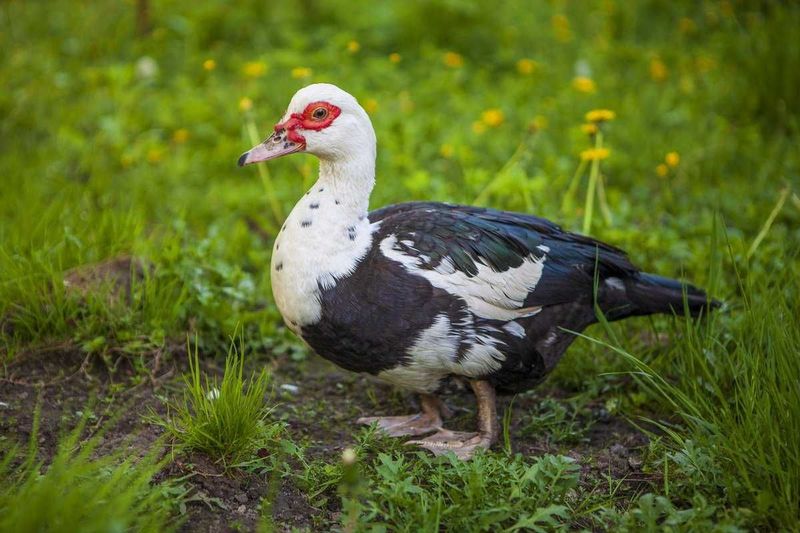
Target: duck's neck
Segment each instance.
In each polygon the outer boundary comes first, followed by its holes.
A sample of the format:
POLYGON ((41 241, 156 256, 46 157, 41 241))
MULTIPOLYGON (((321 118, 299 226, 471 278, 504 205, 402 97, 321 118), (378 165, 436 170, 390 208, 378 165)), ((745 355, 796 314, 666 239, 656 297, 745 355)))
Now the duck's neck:
POLYGON ((289 327, 296 331, 302 326, 319 321, 321 314, 319 290, 335 286, 338 280, 352 273, 372 245, 372 227, 367 216, 369 198, 374 182, 374 149, 371 154, 344 159, 321 161, 319 178, 312 188, 300 199, 288 217, 275 242, 272 259, 272 285, 276 303, 289 327))
POLYGON ((358 153, 336 158, 320 158, 319 177, 311 192, 323 192, 334 199, 336 205, 343 216, 349 218, 356 218, 363 217, 367 214, 370 196, 375 182, 375 148, 358 153))

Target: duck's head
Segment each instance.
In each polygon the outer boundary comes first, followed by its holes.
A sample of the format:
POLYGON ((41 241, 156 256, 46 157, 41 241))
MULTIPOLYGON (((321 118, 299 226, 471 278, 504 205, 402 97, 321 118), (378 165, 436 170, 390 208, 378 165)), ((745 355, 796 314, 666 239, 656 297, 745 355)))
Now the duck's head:
POLYGON ((307 86, 301 89, 293 96, 283 117, 274 127, 274 133, 263 142, 241 155, 238 161, 239 166, 270 160, 296 152, 307 152, 325 160, 335 160, 347 158, 354 154, 369 153, 374 160, 376 139, 375 134, 368 116, 352 95, 331 84, 320 83, 307 86))

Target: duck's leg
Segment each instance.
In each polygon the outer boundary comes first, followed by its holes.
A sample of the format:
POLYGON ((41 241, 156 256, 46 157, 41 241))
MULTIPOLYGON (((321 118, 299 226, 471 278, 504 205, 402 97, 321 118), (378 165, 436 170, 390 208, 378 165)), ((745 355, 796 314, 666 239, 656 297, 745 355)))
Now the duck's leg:
POLYGON ((414 444, 429 450, 436 455, 442 455, 451 450, 461 460, 469 460, 479 448, 488 449, 495 443, 499 435, 499 427, 497 419, 495 390, 489 382, 481 380, 471 380, 470 384, 476 396, 478 407, 478 432, 474 433, 450 431, 442 428, 435 434, 423 439, 410 441, 406 444, 414 444))
POLYGON ((358 418, 357 423, 368 425, 375 423, 384 434, 394 437, 407 436, 418 436, 437 431, 442 429, 442 416, 448 416, 449 411, 439 398, 430 394, 420 394, 422 412, 413 415, 403 416, 369 417, 358 418))

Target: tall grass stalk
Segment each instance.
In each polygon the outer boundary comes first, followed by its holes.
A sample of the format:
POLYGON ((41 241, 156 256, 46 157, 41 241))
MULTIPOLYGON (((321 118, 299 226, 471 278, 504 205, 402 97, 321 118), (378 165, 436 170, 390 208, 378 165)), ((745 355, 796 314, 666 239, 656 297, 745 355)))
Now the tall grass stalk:
POLYGON ((495 173, 495 177, 488 183, 483 188, 471 203, 478 205, 482 205, 487 201, 490 194, 494 192, 500 185, 507 172, 522 161, 524 157, 532 151, 538 137, 535 132, 529 132, 519 143, 514 152, 501 168, 495 173))
POLYGON ((777 201, 773 209, 769 215, 758 235, 754 240, 747 252, 747 259, 751 258, 764 238, 768 233, 775 219, 782 209, 791 191, 790 187, 785 187, 781 192, 777 201))
MULTIPOLYGON (((258 172, 266 193, 274 219, 274 227, 280 226, 285 218, 282 207, 276 195, 275 190, 268 167, 265 164, 257 165, 258 172)), ((261 142, 253 119, 249 116, 245 125, 251 145, 254 146, 261 142)))
MULTIPOLYGON (((591 162, 590 172, 585 204, 582 231, 585 235, 590 232, 593 216, 594 203, 598 182, 600 179, 600 157, 595 157, 591 162)), ((599 128, 595 136, 595 150, 600 150, 603 145, 603 137, 602 132, 599 128)))
POLYGON ((574 198, 575 196, 582 177, 588 163, 588 160, 581 159, 581 160, 571 180, 562 200, 562 204, 561 209, 564 214, 571 214, 574 206, 574 198))

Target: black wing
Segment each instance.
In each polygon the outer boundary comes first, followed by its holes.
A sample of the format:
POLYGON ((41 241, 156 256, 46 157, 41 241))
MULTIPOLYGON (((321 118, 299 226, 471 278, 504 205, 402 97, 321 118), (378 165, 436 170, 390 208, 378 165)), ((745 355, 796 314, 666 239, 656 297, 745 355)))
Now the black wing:
POLYGON ((479 275, 479 264, 488 266, 495 272, 504 272, 519 267, 527 258, 539 260, 544 257, 542 276, 524 303, 524 307, 553 305, 591 297, 596 274, 601 280, 611 277, 625 278, 638 274, 638 269, 632 265, 622 250, 588 237, 565 231, 557 225, 545 219, 533 216, 484 208, 429 202, 413 202, 390 206, 371 212, 369 217, 372 222, 381 221, 378 238, 396 235, 395 249, 416 259, 416 267, 426 269, 438 269, 446 259, 455 269, 471 277, 479 275))

